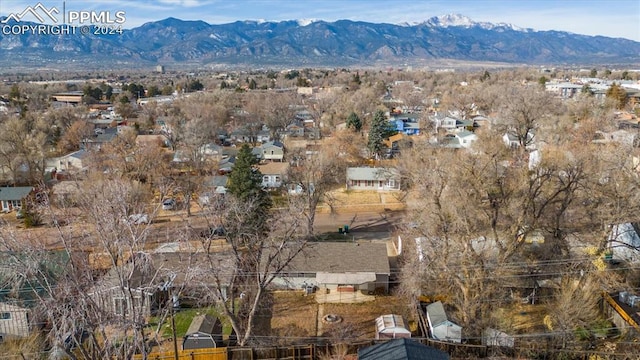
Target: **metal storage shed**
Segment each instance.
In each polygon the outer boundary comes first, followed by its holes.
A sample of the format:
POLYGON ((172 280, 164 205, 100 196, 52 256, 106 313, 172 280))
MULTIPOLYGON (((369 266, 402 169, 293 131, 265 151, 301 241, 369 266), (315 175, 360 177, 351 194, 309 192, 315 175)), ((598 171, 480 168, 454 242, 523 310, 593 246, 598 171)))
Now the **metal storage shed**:
POLYGON ((222 326, 218 318, 207 314, 194 317, 183 340, 183 350, 199 349, 206 348, 214 348, 222 346, 222 326))
POLYGON ((461 343, 462 339, 462 327, 449 320, 447 316, 442 303, 438 301, 427 306, 426 311, 427 320, 432 338, 437 340, 446 341, 457 343, 461 343))

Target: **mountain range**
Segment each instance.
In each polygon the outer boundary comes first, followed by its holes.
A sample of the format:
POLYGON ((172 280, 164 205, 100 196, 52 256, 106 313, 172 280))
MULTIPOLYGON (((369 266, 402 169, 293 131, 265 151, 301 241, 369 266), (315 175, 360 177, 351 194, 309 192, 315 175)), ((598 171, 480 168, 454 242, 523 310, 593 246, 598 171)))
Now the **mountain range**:
MULTIPOLYGON (((205 65, 216 64, 324 66, 423 63, 441 60, 456 60, 468 62, 495 62, 517 64, 640 64, 640 42, 625 39, 582 35, 559 31, 540 31, 520 28, 511 24, 476 22, 464 16, 451 14, 432 18, 420 23, 389 24, 342 20, 331 22, 316 20, 296 20, 275 22, 261 21, 240 21, 224 24, 209 24, 203 21, 185 21, 173 18, 147 23, 135 28, 124 30, 122 34, 104 35, 81 34, 78 30, 75 35, 4 34, 0 31, 0 63, 5 65, 42 66, 73 63, 85 67, 124 65, 180 64, 205 65)), ((2 26, 18 25, 12 19, 2 26)))

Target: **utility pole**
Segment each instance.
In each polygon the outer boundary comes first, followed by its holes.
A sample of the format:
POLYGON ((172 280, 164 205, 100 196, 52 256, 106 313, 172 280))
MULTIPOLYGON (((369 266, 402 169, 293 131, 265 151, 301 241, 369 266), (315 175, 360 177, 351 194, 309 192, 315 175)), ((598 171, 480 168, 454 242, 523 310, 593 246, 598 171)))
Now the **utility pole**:
POLYGON ((166 290, 169 298, 168 300, 169 304, 171 321, 172 333, 174 352, 174 359, 179 360, 178 347, 177 341, 176 330, 174 315, 174 307, 175 303, 172 290, 172 284, 177 274, 171 274, 169 279, 162 287, 163 290, 166 290))
POLYGON ((178 349, 178 347, 176 335, 176 329, 174 315, 174 303, 172 294, 171 290, 169 290, 170 312, 171 320, 172 332, 174 351, 174 358, 175 360, 179 360, 178 349))

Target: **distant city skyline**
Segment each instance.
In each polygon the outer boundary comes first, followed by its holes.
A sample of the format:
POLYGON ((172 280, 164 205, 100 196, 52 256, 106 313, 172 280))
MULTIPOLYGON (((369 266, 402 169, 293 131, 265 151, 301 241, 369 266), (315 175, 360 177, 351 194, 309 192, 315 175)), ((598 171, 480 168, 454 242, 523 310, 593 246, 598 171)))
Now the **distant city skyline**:
MULTIPOLYGON (((487 0, 483 1, 463 0, 434 1, 418 0, 207 0, 65 0, 66 10, 87 11, 123 11, 127 14, 124 28, 133 28, 145 23, 173 17, 183 20, 200 20, 213 24, 229 23, 239 20, 275 21, 292 20, 316 20, 333 21, 341 19, 394 24, 423 22, 432 17, 450 14, 461 14, 477 22, 506 23, 524 28, 565 31, 578 34, 617 37, 640 41, 640 0, 612 0, 608 1, 582 0, 531 0, 527 1, 507 0, 487 0)), ((22 12, 26 7, 36 5, 38 0, 0 0, 0 16, 22 12)), ((62 9, 63 0, 41 0, 42 5, 62 9)), ((24 20, 36 21, 28 16, 24 20)))

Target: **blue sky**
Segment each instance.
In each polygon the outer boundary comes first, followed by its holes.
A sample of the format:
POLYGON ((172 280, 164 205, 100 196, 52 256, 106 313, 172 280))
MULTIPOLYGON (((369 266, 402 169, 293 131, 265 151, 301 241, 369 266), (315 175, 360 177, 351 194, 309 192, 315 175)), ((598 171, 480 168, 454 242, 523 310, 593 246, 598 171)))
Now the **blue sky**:
MULTIPOLYGON (((509 23, 520 27, 538 30, 559 30, 582 34, 620 37, 640 41, 640 0, 497 0, 347 0, 84 0, 66 0, 66 10, 126 11, 125 28, 137 27, 146 22, 160 20, 171 16, 185 20, 201 20, 214 24, 232 22, 238 20, 271 20, 314 19, 331 21, 342 19, 390 23, 421 22, 431 17, 453 13, 465 15, 475 21, 498 22, 509 23)), ((38 0, 0 0, 0 16, 22 11, 26 6, 37 4, 38 0)), ((54 6, 61 9, 63 0, 41 0, 47 8, 54 6)))

